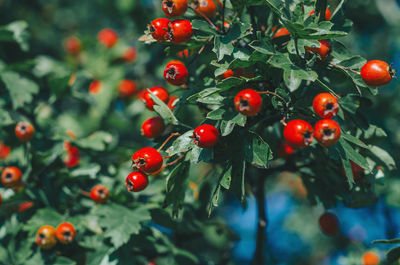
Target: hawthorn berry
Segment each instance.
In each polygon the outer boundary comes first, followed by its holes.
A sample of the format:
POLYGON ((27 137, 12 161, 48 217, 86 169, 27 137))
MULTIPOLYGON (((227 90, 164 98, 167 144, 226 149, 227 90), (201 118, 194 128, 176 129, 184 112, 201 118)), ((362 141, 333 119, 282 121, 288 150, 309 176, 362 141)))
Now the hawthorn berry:
POLYGON ((128 191, 133 192, 138 192, 143 190, 147 187, 148 183, 148 176, 143 173, 139 171, 133 171, 135 172, 131 172, 126 178, 125 185, 128 191))
POLYGON ((288 158, 288 157, 293 155, 296 152, 295 148, 294 148, 286 142, 284 140, 280 146, 278 150, 278 153, 280 157, 284 158, 288 158))
POLYGON ((234 71, 231 69, 229 69, 223 73, 222 76, 223 79, 226 79, 234 76, 234 71))
POLYGON ((367 252, 362 255, 362 260, 363 264, 361 265, 378 265, 380 261, 379 255, 374 252, 370 251, 367 252))
POLYGON ((319 217, 319 224, 321 231, 325 234, 329 236, 333 236, 338 232, 339 228, 339 223, 337 218, 334 214, 327 212, 325 213, 319 217))
POLYGON ((98 37, 99 42, 106 47, 109 48, 113 47, 117 42, 118 40, 118 36, 116 32, 114 30, 110 29, 104 29, 99 32, 97 37, 98 37))
POLYGON ((276 32, 273 36, 272 39, 279 38, 277 37, 289 36, 290 34, 290 33, 286 27, 282 27, 284 28, 281 28, 278 30, 276 32))
POLYGON ((137 52, 135 48, 134 47, 130 47, 126 49, 123 55, 122 59, 127 62, 132 62, 136 60, 137 52))
POLYGON ((168 33, 169 25, 171 21, 169 19, 165 18, 159 18, 154 20, 148 25, 148 29, 153 38, 158 41, 165 41, 169 39, 168 33))
MULTIPOLYGON (((167 103, 169 98, 169 95, 165 88, 159 87, 153 87, 148 90, 152 93, 162 101, 165 103, 167 103)), ((151 98, 151 93, 146 90, 142 96, 143 96, 142 100, 146 105, 147 109, 152 110, 154 110, 154 105, 156 105, 154 101, 151 98)))
POLYGON ((41 248, 46 250, 49 249, 53 248, 56 244, 57 243, 56 236, 56 230, 53 226, 47 225, 45 225, 41 227, 40 228, 37 232, 36 237, 36 244, 41 248))
POLYGON ((187 41, 190 40, 193 34, 192 23, 188 20, 182 19, 178 19, 173 21, 168 25, 168 36, 169 40, 173 43, 182 43, 187 41))
POLYGON ((236 110, 246 116, 256 116, 261 109, 262 105, 262 99, 258 92, 252 89, 246 89, 241 91, 236 95, 234 99, 234 103, 236 110))
MULTIPOLYGON (((327 8, 325 14, 325 20, 328 21, 330 20, 332 15, 330 10, 327 8)), ((314 10, 313 10, 309 13, 309 17, 310 16, 314 15, 314 10)))
POLYGON ((11 151, 11 147, 6 145, 2 142, 0 142, 0 159, 5 160, 9 155, 11 151))
POLYGON ((134 167, 143 172, 148 174, 153 173, 157 171, 162 167, 163 163, 163 158, 159 152, 154 148, 150 147, 146 147, 139 150, 132 155, 132 160, 134 167))
POLYGON ((19 206, 18 211, 21 212, 25 211, 33 207, 34 205, 34 203, 30 201, 24 201, 26 202, 22 202, 19 206))
POLYGON ((378 86, 382 86, 386 85, 390 83, 395 73, 393 69, 386 62, 379 60, 371 60, 373 61, 368 61, 361 69, 360 73, 363 80, 367 85, 376 87, 378 86))
POLYGON ((105 186, 98 184, 92 188, 90 192, 90 196, 93 201, 98 204, 102 204, 106 202, 108 199, 109 195, 109 191, 105 186))
POLYGON ((58 240, 59 241, 63 244, 70 244, 74 239, 76 235, 76 231, 74 227, 71 223, 67 222, 63 222, 57 227, 56 232, 56 236, 58 240))
POLYGON ((80 39, 74 36, 67 38, 64 43, 64 47, 68 54, 75 55, 79 54, 81 50, 81 43, 80 39))
POLYGON ((180 61, 176 60, 171 60, 173 61, 168 62, 164 71, 164 77, 167 82, 172 85, 178 86, 182 85, 186 83, 188 79, 188 71, 184 63, 180 61))
POLYGON ((303 120, 299 119, 295 120, 293 120, 287 123, 285 127, 283 132, 285 140, 292 146, 297 148, 301 148, 309 146, 313 140, 313 127, 307 122, 303 120))
POLYGON ((102 82, 97 80, 93 80, 95 81, 92 81, 89 87, 89 93, 92 94, 96 94, 100 92, 102 87, 102 82))
POLYGON ((147 138, 152 139, 157 137, 161 135, 163 132, 165 128, 165 126, 164 122, 162 118, 158 116, 150 118, 143 122, 141 129, 141 133, 147 138))
POLYGON ((311 52, 319 55, 321 60, 325 60, 329 55, 331 51, 331 46, 329 42, 324 40, 319 40, 320 46, 321 47, 305 47, 306 52, 309 53, 311 52))
POLYGON ((167 105, 171 110, 175 109, 176 105, 179 100, 179 98, 175 96, 170 96, 168 101, 167 105))
POLYGON ((314 128, 314 137, 319 143, 321 145, 325 147, 331 146, 336 143, 339 139, 341 134, 341 130, 339 125, 336 121, 329 119, 324 119, 317 122, 314 128))
POLYGON ((64 164, 69 168, 79 165, 80 161, 80 152, 78 148, 76 147, 69 146, 67 149, 67 155, 65 161, 64 159, 64 164))
POLYGON ((315 113, 322 118, 330 119, 331 118, 337 115, 337 114, 339 110, 339 106, 338 101, 336 97, 329 93, 320 93, 314 98, 313 103, 313 108, 315 113))
POLYGON ((187 0, 163 0, 162 3, 162 9, 167 17, 175 17, 183 15, 187 10, 188 8, 188 4, 187 0))
POLYGON ((132 80, 123 80, 119 83, 118 88, 118 89, 120 97, 125 98, 129 98, 133 96, 137 89, 136 83, 132 80))
POLYGON ((195 130, 194 130, 192 138, 193 138, 194 143, 198 146, 202 148, 208 148, 212 147, 217 143, 219 138, 219 134, 218 130, 214 126, 206 124, 198 126, 195 130))
POLYGON ((194 1, 195 9, 196 11, 203 14, 207 17, 210 18, 214 18, 216 14, 217 8, 213 0, 196 0, 194 1))
POLYGON ((22 172, 16 167, 8 167, 4 169, 2 173, 1 180, 4 186, 10 188, 15 188, 19 187, 22 183, 22 172))
POLYGON ((33 138, 34 134, 35 131, 33 126, 30 123, 22 121, 17 124, 15 128, 15 133, 18 138, 23 142, 25 142, 29 141, 33 138))

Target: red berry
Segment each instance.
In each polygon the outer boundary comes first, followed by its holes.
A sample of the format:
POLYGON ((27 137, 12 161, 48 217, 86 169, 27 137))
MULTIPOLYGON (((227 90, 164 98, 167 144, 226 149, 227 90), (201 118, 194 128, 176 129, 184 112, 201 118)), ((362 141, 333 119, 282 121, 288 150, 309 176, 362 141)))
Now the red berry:
POLYGON ((163 163, 163 159, 161 155, 155 148, 150 147, 146 147, 139 150, 135 153, 134 153, 132 157, 132 161, 135 167, 139 170, 143 172, 148 174, 153 173, 157 171, 162 167, 163 163))
POLYGON ((92 81, 89 87, 89 93, 91 94, 95 94, 99 93, 102 87, 102 82, 97 80, 92 81))
POLYGON ((195 144, 202 148, 208 148, 212 147, 218 142, 219 134, 218 130, 213 126, 211 125, 205 124, 199 126, 194 130, 193 135, 193 140, 195 144))
POLYGON ((128 191, 133 192, 138 192, 143 190, 147 187, 148 183, 148 176, 143 173, 139 171, 135 171, 131 173, 126 177, 126 179, 125 184, 128 191))
POLYGON ((74 227, 71 223, 67 222, 63 222, 57 227, 56 232, 56 236, 59 241, 63 244, 70 244, 74 239, 76 235, 76 232, 74 227))
POLYGON ((137 52, 135 48, 134 47, 130 47, 126 49, 124 53, 122 58, 127 62, 132 62, 136 60, 137 52))
POLYGON ((313 108, 315 113, 322 118, 326 118, 329 119, 337 115, 337 114, 339 110, 339 106, 338 101, 336 97, 329 93, 320 93, 314 98, 313 103, 313 108))
POLYGON ((162 118, 158 116, 150 118, 143 122, 141 130, 142 135, 143 135, 148 138, 152 139, 157 137, 160 136, 163 132, 165 128, 165 126, 164 122, 162 118))
POLYGON ((173 61, 168 62, 164 71, 164 77, 169 84, 173 85, 178 86, 182 85, 186 83, 188 79, 188 71, 186 67, 182 62, 177 60, 173 60, 173 61))
POLYGON ((56 244, 57 243, 56 236, 56 231, 54 227, 49 225, 45 225, 41 227, 40 228, 37 232, 36 237, 36 244, 43 249, 49 249, 53 248, 56 244))
POLYGON ((158 41, 165 41, 169 39, 168 34, 168 27, 170 23, 170 20, 166 18, 159 18, 154 20, 148 25, 148 29, 153 38, 158 41))
POLYGON ((383 86, 388 84, 391 82, 393 75, 394 77, 394 72, 392 68, 385 62, 380 60, 371 60, 373 61, 368 61, 362 68, 360 73, 362 78, 367 85, 372 86, 383 86))
MULTIPOLYGON (((169 94, 168 93, 164 88, 160 87, 153 87, 149 89, 152 93, 162 101, 165 103, 167 103, 169 98, 169 94)), ((150 110, 154 110, 154 107, 155 103, 151 98, 151 96, 149 92, 147 91, 143 94, 143 98, 142 100, 146 105, 146 107, 150 110)))
POLYGON ((78 148, 76 147, 69 146, 67 149, 67 156, 65 160, 64 159, 64 164, 68 167, 70 168, 79 165, 80 161, 80 152, 78 148))
POLYGON ((188 50, 189 49, 185 49, 177 53, 177 56, 181 58, 186 59, 190 57, 188 56, 192 56, 194 51, 192 50, 194 49, 188 50))
POLYGON ((283 157, 281 158, 286 158, 294 154, 296 150, 290 145, 286 142, 283 142, 279 148, 278 151, 279 156, 283 157))
POLYGON ((5 160, 9 155, 11 151, 11 147, 6 145, 2 142, 0 142, 0 159, 5 160))
POLYGON ((327 213, 325 213, 319 217, 319 223, 321 231, 325 234, 329 236, 333 236, 338 232, 339 228, 339 223, 337 218, 334 214, 326 212, 327 213))
POLYGON ((69 37, 65 40, 64 45, 66 52, 72 55, 76 55, 80 53, 81 49, 81 43, 80 39, 74 36, 70 37, 69 37))
POLYGON ((16 125, 15 129, 15 133, 16 135, 19 139, 20 140, 24 142, 30 141, 33 138, 34 134, 35 131, 33 126, 29 123, 25 122, 20 122, 16 125))
POLYGON ((21 212, 25 211, 33 207, 34 205, 34 203, 30 201, 24 201, 26 202, 22 202, 19 206, 18 211, 21 212))
POLYGON ((379 255, 374 252, 370 251, 367 252, 362 255, 362 260, 363 264, 361 265, 378 265, 380 261, 379 255))
POLYGON ((187 10, 188 9, 188 5, 187 0, 163 0, 162 3, 162 9, 167 17, 174 17, 183 15, 187 10))
POLYGON ((3 170, 1 178, 3 185, 9 188, 15 188, 21 185, 22 183, 22 172, 16 167, 8 167, 3 170))
POLYGON ((181 43, 186 42, 191 39, 192 35, 193 35, 193 31, 191 22, 188 20, 182 19, 178 19, 171 22, 168 27, 168 36, 169 40, 173 43, 181 43))
POLYGON ((261 109, 262 105, 262 99, 258 92, 252 89, 245 89, 240 92, 236 95, 234 99, 234 103, 236 110, 246 116, 256 116, 261 109))
POLYGON ((195 10, 203 14, 209 18, 211 18, 215 17, 217 8, 213 0, 195 0, 194 2, 195 6, 195 10))
POLYGON ((118 40, 118 36, 116 32, 114 30, 110 29, 104 29, 99 32, 97 37, 98 37, 99 42, 105 46, 105 47, 110 48, 114 46, 117 42, 118 40))
POLYGON ((90 196, 93 201, 98 204, 101 204, 105 203, 108 199, 109 195, 109 191, 105 186, 98 184, 91 189, 90 196))
POLYGON ((285 27, 281 28, 278 30, 276 32, 273 36, 272 38, 274 38, 272 39, 285 36, 289 36, 290 34, 290 32, 286 29, 288 28, 285 27))
POLYGON ((307 122, 303 120, 297 119, 298 120, 293 120, 287 123, 287 124, 284 129, 284 137, 288 143, 294 147, 301 148, 305 147, 310 145, 313 140, 313 127, 307 122))
POLYGON ((319 143, 321 145, 325 147, 331 146, 336 143, 339 139, 341 134, 341 130, 339 125, 336 121, 329 119, 324 119, 317 122, 314 128, 314 137, 319 143))
MULTIPOLYGON (((330 10, 327 8, 325 14, 325 20, 328 21, 331 19, 331 15, 332 15, 330 10)), ((314 15, 314 10, 312 10, 309 15, 310 16, 314 15)))
POLYGON ((234 71, 232 69, 228 69, 227 71, 222 74, 222 78, 225 79, 231 77, 235 76, 234 75, 234 71))
POLYGON ((329 55, 331 51, 331 46, 329 42, 324 40, 319 40, 320 46, 321 47, 305 47, 306 52, 310 53, 311 52, 319 55, 321 59, 321 60, 325 60, 329 55))
POLYGON ((136 84, 133 80, 124 80, 120 82, 118 87, 119 93, 119 95, 123 98, 129 98, 133 96, 137 89, 136 84))
POLYGON ((179 98, 175 96, 170 96, 167 105, 171 110, 175 109, 176 105, 179 100, 179 98))

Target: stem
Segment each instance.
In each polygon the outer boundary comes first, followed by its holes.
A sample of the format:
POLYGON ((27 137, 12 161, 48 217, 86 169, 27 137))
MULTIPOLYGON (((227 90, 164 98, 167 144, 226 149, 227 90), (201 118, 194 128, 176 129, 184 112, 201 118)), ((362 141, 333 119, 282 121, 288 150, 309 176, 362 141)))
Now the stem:
POLYGON ((163 143, 157 150, 158 151, 162 150, 162 149, 172 137, 176 136, 180 136, 182 134, 178 133, 172 133, 163 143))
POLYGON ((197 53, 191 60, 188 64, 189 67, 197 58, 204 50, 206 46, 213 38, 214 37, 209 37, 199 50, 197 53))
POLYGON ((338 95, 330 88, 319 79, 316 79, 316 82, 322 87, 328 91, 337 98, 342 98, 338 95))
POLYGON ((257 176, 257 182, 255 194, 256 198, 258 215, 257 226, 256 249, 253 258, 253 264, 264 264, 264 258, 263 251, 264 245, 267 240, 266 228, 268 223, 266 209, 265 186, 265 178, 259 173, 257 176))
POLYGON ((256 91, 260 94, 269 94, 277 97, 287 105, 287 101, 282 97, 276 93, 271 91, 256 91))
POLYGON ((204 18, 213 28, 217 30, 218 29, 214 23, 202 12, 197 10, 196 9, 193 3, 191 6, 188 7, 194 11, 194 12, 204 18))
POLYGON ((164 167, 164 168, 169 166, 173 165, 178 162, 183 158, 185 157, 186 153, 182 155, 175 160, 171 162, 166 164, 164 167))
POLYGON ((339 65, 332 63, 330 63, 328 64, 337 68, 343 69, 343 70, 352 72, 356 74, 360 75, 360 72, 354 70, 349 68, 350 67, 347 67, 339 65))
POLYGON ((78 192, 84 196, 91 198, 90 193, 86 191, 82 190, 81 190, 78 192))

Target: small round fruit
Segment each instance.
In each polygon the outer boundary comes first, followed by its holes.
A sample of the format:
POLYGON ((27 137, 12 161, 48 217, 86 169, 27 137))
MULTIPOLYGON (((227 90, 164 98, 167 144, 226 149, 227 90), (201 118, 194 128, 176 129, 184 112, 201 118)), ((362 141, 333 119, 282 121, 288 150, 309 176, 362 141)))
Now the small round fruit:
POLYGON ((125 98, 129 98, 133 96, 137 89, 136 83, 132 80, 123 80, 119 83, 118 88, 118 89, 120 97, 125 98))
POLYGON ((336 97, 329 93, 320 93, 314 98, 313 103, 313 108, 315 113, 322 118, 330 119, 335 116, 336 116, 339 110, 339 106, 338 101, 336 97))
POLYGON ((15 133, 18 138, 23 142, 25 142, 29 141, 33 138, 34 134, 35 131, 33 126, 29 123, 22 121, 17 124, 15 128, 15 133))
POLYGON ((99 32, 97 37, 98 37, 99 42, 106 47, 109 48, 113 47, 117 42, 118 40, 118 36, 116 32, 114 30, 110 29, 104 29, 99 32))
MULTIPOLYGON (((332 15, 330 10, 327 8, 325 14, 325 20, 328 21, 330 20, 332 15)), ((310 16, 314 15, 314 10, 312 10, 309 15, 310 16)))
POLYGON ((133 192, 138 192, 144 190, 148 185, 148 176, 143 173, 139 171, 133 171, 135 172, 131 172, 126 178, 125 184, 128 191, 133 192))
POLYGON ((188 7, 188 3, 187 0, 163 0, 162 3, 162 9, 167 17, 175 17, 183 15, 187 11, 188 7))
POLYGON ((278 30, 276 32, 273 36, 272 39, 279 38, 277 37, 289 36, 290 34, 290 33, 286 27, 282 27, 284 28, 281 28, 278 30))
POLYGON ((386 85, 390 83, 394 75, 394 71, 393 70, 386 62, 379 60, 371 60, 373 61, 368 61, 361 69, 360 73, 363 80, 367 85, 377 87, 386 85))
POLYGON ((164 71, 164 77, 169 84, 173 85, 178 86, 182 85, 186 83, 188 79, 188 71, 184 63, 180 61, 176 60, 175 60, 168 62, 164 71))
POLYGON ((191 22, 188 20, 182 19, 178 19, 173 21, 168 25, 168 36, 169 40, 173 43, 182 43, 186 42, 191 39, 192 35, 193 35, 193 31, 191 22))
POLYGON ((158 41, 164 41, 168 40, 168 27, 171 21, 169 19, 165 18, 159 18, 154 20, 148 25, 148 29, 153 38, 158 41))
POLYGON ((279 156, 286 159, 287 158, 291 156, 296 152, 295 148, 294 148, 286 142, 283 142, 279 148, 278 151, 279 156))
POLYGON ((226 79, 234 76, 234 71, 231 69, 229 69, 223 73, 222 76, 223 79, 226 79))
POLYGON ((321 231, 325 234, 329 236, 333 236, 338 232, 339 228, 339 223, 337 218, 334 214, 327 212, 325 213, 319 217, 319 224, 321 231))
POLYGON ((321 47, 305 47, 306 52, 310 53, 311 52, 319 55, 321 60, 325 60, 329 55, 331 51, 331 46, 329 42, 324 40, 319 40, 320 46, 321 47))
POLYGON ((163 132, 165 128, 165 126, 164 122, 162 118, 158 116, 150 118, 143 122, 141 129, 141 132, 146 138, 153 139, 161 135, 163 132))
POLYGON ((97 80, 93 80, 95 81, 92 81, 89 87, 89 93, 92 94, 96 94, 100 92, 102 87, 102 82, 97 80))
POLYGON ((58 240, 59 241, 63 244, 70 244, 74 239, 76 235, 76 232, 74 227, 71 223, 67 222, 63 222, 57 227, 56 232, 56 236, 58 240))
POLYGON ((37 232, 36 237, 36 244, 43 249, 49 249, 53 248, 56 244, 57 243, 56 236, 56 231, 54 227, 49 225, 45 225, 41 227, 40 228, 37 232))
POLYGON ((71 36, 66 39, 64 43, 64 47, 68 54, 75 55, 79 54, 81 50, 81 43, 80 39, 74 36, 71 36))
POLYGON ((70 147, 67 151, 67 156, 65 160, 64 159, 64 164, 69 168, 74 167, 80 164, 80 152, 78 148, 76 147, 70 147))
POLYGON ((21 185, 22 183, 22 172, 16 167, 8 167, 4 169, 2 173, 1 180, 4 186, 10 188, 15 188, 21 185))
POLYGON ((163 163, 163 159, 161 155, 155 148, 150 147, 146 147, 139 150, 135 153, 134 153, 132 157, 132 161, 135 167, 139 170, 145 173, 149 174, 153 173, 157 171, 162 167, 163 163))
POLYGON ((91 189, 90 196, 93 201, 98 204, 101 204, 105 203, 108 199, 109 195, 109 191, 105 186, 98 184, 91 189))
POLYGON ((11 147, 6 145, 2 142, 0 142, 0 159, 5 160, 7 159, 11 151, 11 147))
MULTIPOLYGON (((160 87, 153 87, 148 90, 150 91, 163 102, 166 103, 168 102, 169 96, 168 92, 164 88, 160 87)), ((146 90, 147 91, 143 94, 143 98, 142 100, 146 105, 147 109, 152 110, 154 110, 154 105, 156 105, 154 101, 151 98, 151 94, 146 90)))
POLYGON ((308 146, 312 143, 313 139, 313 127, 307 122, 303 120, 297 119, 298 120, 293 120, 287 123, 287 125, 285 126, 283 134, 285 139, 288 143, 294 147, 299 148, 307 147, 308 146))
POLYGON ((194 131, 193 134, 193 140, 196 145, 202 148, 208 148, 212 147, 217 143, 219 138, 219 134, 218 130, 214 126, 206 124, 198 126, 194 131))
POLYGON ((362 255, 362 260, 363 264, 361 265, 378 265, 380 261, 379 255, 374 252, 370 251, 367 252, 362 255))
POLYGON ((246 89, 241 91, 236 95, 234 99, 234 103, 236 110, 246 116, 256 116, 261 109, 262 105, 262 99, 258 92, 252 89, 246 89))
POLYGON ((209 18, 214 18, 216 14, 217 8, 213 0, 195 0, 194 2, 195 6, 195 10, 203 14, 209 18))
POLYGON ((331 146, 336 143, 339 139, 341 134, 341 130, 339 125, 336 121, 329 119, 324 119, 317 122, 314 128, 314 137, 319 143, 321 145, 325 147, 331 146))
POLYGON ((179 100, 179 98, 175 96, 170 96, 168 101, 167 106, 172 110, 174 110, 179 100))
POLYGON ((137 52, 135 48, 134 47, 130 47, 126 49, 124 53, 122 58, 123 58, 124 61, 129 62, 134 62, 136 60, 137 52))
POLYGON ((33 207, 34 205, 34 203, 30 201, 25 201, 21 203, 18 208, 18 211, 21 212, 25 211, 33 207))

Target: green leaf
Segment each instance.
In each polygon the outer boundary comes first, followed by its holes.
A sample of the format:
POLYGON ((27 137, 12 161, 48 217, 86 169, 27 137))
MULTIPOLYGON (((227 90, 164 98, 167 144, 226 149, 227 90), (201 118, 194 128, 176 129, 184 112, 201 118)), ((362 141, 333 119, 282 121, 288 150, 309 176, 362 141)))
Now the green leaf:
POLYGON ((169 107, 161 100, 156 96, 149 90, 146 91, 150 92, 151 99, 153 100, 156 105, 154 105, 154 109, 163 119, 165 123, 170 123, 174 125, 178 125, 180 123, 179 122, 169 107))
POLYGON ((250 131, 245 138, 244 145, 244 152, 246 161, 250 163, 254 166, 260 168, 268 168, 268 161, 273 158, 272 152, 269 146, 260 136, 255 133, 250 131))
POLYGON ((193 130, 190 130, 185 133, 177 138, 173 143, 166 151, 170 156, 180 153, 183 153, 189 151, 191 147, 192 148, 194 147, 193 138, 192 139, 193 134, 193 130))
POLYGON ((381 240, 375 240, 371 242, 374 244, 399 244, 400 242, 400 238, 395 238, 397 239, 391 239, 385 240, 387 239, 381 240))
POLYGON ((343 138, 340 138, 337 144, 335 145, 340 149, 345 152, 346 156, 349 159, 360 166, 365 169, 369 169, 369 165, 367 161, 362 155, 355 151, 351 145, 343 138))
POLYGON ((113 141, 113 137, 110 133, 103 131, 97 131, 85 138, 77 140, 75 142, 79 147, 93 150, 98 151, 104 151, 106 148, 107 144, 111 143, 113 141))
POLYGON ((0 76, 10 94, 13 106, 13 109, 17 109, 23 106, 32 102, 33 98, 33 94, 37 94, 39 91, 39 86, 34 82, 14 72, 1 72, 0 76))
POLYGON ((394 248, 388 251, 388 253, 386 255, 388 262, 393 262, 397 261, 400 257, 400 247, 395 247, 397 248, 394 248))
POLYGON ((184 162, 177 165, 171 172, 167 178, 167 187, 165 201, 165 206, 173 204, 173 215, 177 215, 179 209, 182 204, 185 197, 185 192, 188 185, 188 172, 190 167, 190 163, 184 162))
POLYGON ((41 226, 45 224, 50 225, 57 227, 64 219, 62 215, 61 215, 53 209, 51 208, 44 208, 37 210, 33 217, 30 219, 24 227, 24 230, 29 231, 34 234, 41 226))
POLYGON ((194 145, 190 153, 191 155, 191 162, 196 164, 202 161, 205 162, 210 162, 213 158, 214 157, 213 148, 201 148, 196 145, 194 145))
POLYGON ((232 164, 232 172, 231 189, 242 203, 245 201, 245 176, 246 162, 244 159, 238 158, 232 164))
POLYGON ((17 42, 20 47, 22 51, 28 51, 29 47, 28 41, 29 35, 29 34, 27 30, 28 26, 28 23, 24 21, 15 21, 7 25, 0 27, 0 41, 13 41, 17 42))
POLYGON ((88 176, 92 179, 95 179, 97 175, 101 168, 100 165, 96 164, 87 164, 82 166, 81 166, 73 170, 70 174, 71 177, 77 177, 88 176))
POLYGON ((197 30, 214 35, 216 34, 216 30, 211 27, 210 26, 206 21, 197 19, 195 19, 191 21, 193 30, 194 29, 197 30))
POLYGON ((343 132, 342 131, 341 137, 348 141, 361 147, 364 148, 368 149, 369 147, 359 139, 347 133, 343 132))
POLYGON ((386 151, 383 149, 379 147, 374 145, 370 145, 369 148, 369 149, 371 152, 373 154, 390 169, 392 169, 396 168, 396 164, 394 160, 390 154, 386 151))

